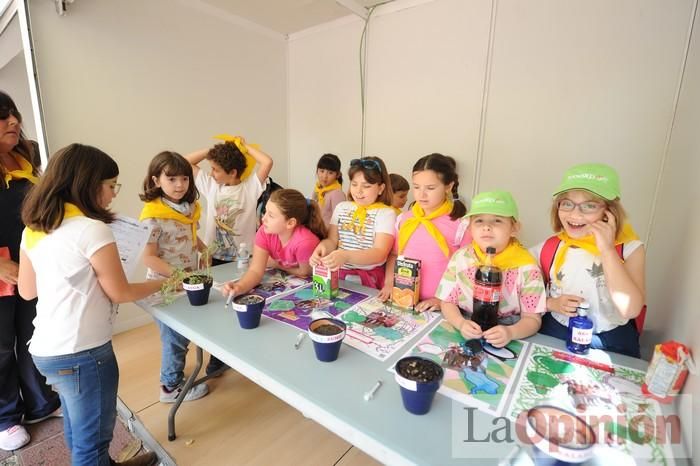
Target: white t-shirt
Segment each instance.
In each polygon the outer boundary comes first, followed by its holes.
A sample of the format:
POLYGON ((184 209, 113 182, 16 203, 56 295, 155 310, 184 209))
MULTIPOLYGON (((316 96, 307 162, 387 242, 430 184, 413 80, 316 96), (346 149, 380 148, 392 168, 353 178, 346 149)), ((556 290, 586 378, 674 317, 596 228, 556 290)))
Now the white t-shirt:
MULTIPOLYGON (((339 241, 338 248, 345 250, 365 250, 374 247, 374 240, 377 233, 385 233, 394 236, 394 226, 396 219, 396 212, 390 207, 369 210, 366 217, 363 234, 356 234, 354 230, 353 215, 356 209, 356 204, 350 201, 345 201, 338 204, 335 209, 330 224, 338 226, 338 233, 339 241)), ((366 265, 345 264, 342 268, 349 269, 372 270, 385 262, 376 264, 366 265)))
POLYGON ((207 173, 201 168, 195 179, 195 184, 198 190, 205 196, 207 203, 207 212, 205 222, 205 232, 203 240, 208 246, 214 241, 219 241, 220 247, 213 255, 217 259, 230 261, 236 259, 236 251, 239 244, 245 242, 250 249, 254 243, 257 224, 257 217, 256 213, 257 201, 264 189, 264 184, 260 182, 256 173, 252 173, 246 180, 235 186, 220 185, 207 173))
MULTIPOLYGON (((594 333, 599 333, 611 330, 627 323, 628 319, 623 318, 616 309, 608 289, 600 256, 595 256, 583 249, 571 247, 567 250, 565 259, 560 271, 558 281, 551 276, 554 266, 553 262, 550 271, 551 282, 548 288, 548 297, 555 297, 565 294, 569 294, 583 297, 590 305, 588 316, 594 324, 594 333)), ((644 243, 634 240, 623 245, 623 256, 625 260, 644 243)), ((569 318, 559 313, 552 312, 551 316, 564 326, 568 327, 569 318)), ((539 263, 540 255, 544 242, 529 249, 539 263)))
POLYGON ((36 308, 37 314, 33 322, 35 329, 29 348, 30 353, 37 356, 54 356, 72 354, 100 346, 111 340, 113 321, 117 311, 102 289, 90 262, 92 255, 104 246, 115 242, 112 232, 108 226, 100 221, 81 216, 66 219, 59 228, 43 238, 31 249, 27 250, 23 236, 21 247, 30 259, 35 272, 38 301, 36 308))

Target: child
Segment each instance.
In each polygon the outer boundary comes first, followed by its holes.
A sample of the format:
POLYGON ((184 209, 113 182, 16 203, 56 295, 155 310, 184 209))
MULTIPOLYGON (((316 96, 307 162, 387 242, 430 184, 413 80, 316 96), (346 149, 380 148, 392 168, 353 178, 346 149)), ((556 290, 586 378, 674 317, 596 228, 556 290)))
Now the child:
POLYGON ((338 204, 333 214, 329 231, 329 236, 320 243, 309 260, 312 266, 322 264, 334 270, 340 269, 340 279, 352 276, 359 278, 362 285, 378 289, 384 286, 384 265, 394 241, 394 233, 395 213, 389 205, 392 198, 392 194, 389 176, 383 161, 375 156, 351 160, 349 174, 351 184, 348 196, 349 200, 338 204))
POLYGON ((415 201, 410 210, 400 215, 395 225, 396 239, 392 253, 387 261, 385 285, 379 297, 384 300, 391 298, 396 258, 398 254, 421 261, 420 301, 416 307, 418 312, 440 309, 440 300, 435 297, 435 291, 453 253, 458 249, 471 243, 472 238, 467 230, 469 222, 464 216, 467 208, 458 199, 458 177, 454 158, 435 153, 423 157, 416 162, 412 170, 413 193, 415 201))
POLYGON ((249 291, 260 283, 267 267, 276 268, 299 277, 308 277, 311 273, 309 258, 321 239, 326 239, 327 230, 317 203, 304 197, 299 191, 291 189, 282 189, 272 193, 267 204, 261 227, 257 232, 251 265, 243 276, 238 281, 226 283, 222 291, 224 296, 241 294, 249 291))
POLYGON ((273 165, 272 159, 254 146, 247 144, 241 137, 235 137, 229 141, 216 145, 209 150, 200 150, 185 157, 192 166, 195 177, 195 185, 207 201, 206 229, 203 241, 210 246, 216 240, 218 247, 213 254, 213 265, 228 263, 236 259, 239 245, 245 243, 249 248, 253 244, 257 224, 256 213, 257 200, 262 193, 273 165), (210 164, 211 174, 207 173, 197 165, 206 158, 210 164), (252 160, 258 166, 253 174, 252 160))
POLYGON ((316 172, 317 182, 314 188, 312 199, 316 201, 320 207, 323 220, 328 227, 335 207, 341 202, 348 200, 345 194, 342 190, 342 183, 341 162, 338 156, 329 153, 322 156, 318 161, 316 172))
POLYGON ((107 155, 94 147, 72 144, 50 158, 44 175, 27 197, 22 212, 22 220, 27 227, 24 231, 21 246, 18 289, 24 300, 39 297, 34 332, 29 349, 37 368, 59 394, 64 416, 64 434, 73 465, 151 465, 158 461, 153 451, 123 463, 112 462, 108 453, 116 418, 118 367, 111 343, 112 327, 116 312, 114 304, 138 300, 158 291, 163 281, 157 280, 133 284, 127 282, 113 235, 108 225, 115 217, 108 207, 119 191, 117 163, 107 155))
POLYGON ((472 206, 468 214, 470 218, 469 229, 473 238, 472 244, 457 251, 451 259, 439 285, 435 296, 442 300, 441 307, 444 316, 466 339, 483 338, 494 347, 503 347, 512 340, 525 338, 537 332, 541 323, 541 314, 545 312, 546 295, 543 280, 535 258, 515 239, 520 227, 516 203, 510 193, 503 191, 482 192, 472 199, 472 206), (502 270, 502 284, 498 315, 499 324, 483 332, 479 325, 469 319, 473 309, 473 292, 476 269, 483 262, 487 247, 494 247, 496 252, 493 264, 502 270))
POLYGON ((400 175, 391 173, 390 178, 393 194, 391 205, 397 216, 401 214, 404 207, 407 201, 408 192, 410 188, 408 181, 400 175))
MULTIPOLYGON (((602 164, 590 163, 575 166, 566 171, 562 182, 553 195, 551 218, 553 229, 557 232, 554 246, 556 251, 546 264, 542 263, 545 277, 551 277, 547 302, 548 313, 544 315, 541 333, 566 340, 569 317, 576 316, 576 306, 584 300, 590 305, 588 316, 595 324, 592 346, 640 358, 639 335, 633 321, 642 311, 645 301, 644 271, 645 267, 645 249, 629 224, 620 201, 619 177, 613 168, 602 164)), ((543 262, 546 242, 533 248, 533 254, 543 262)))
MULTIPOLYGON (((143 252, 143 262, 148 267, 147 278, 151 279, 171 276, 175 269, 192 270, 198 269, 197 252, 205 247, 197 235, 197 226, 201 210, 197 201, 198 193, 192 181, 192 167, 179 153, 165 151, 159 154, 151 161, 143 185, 143 193, 139 196, 145 203, 139 219, 152 227, 150 238, 143 252)), ((162 345, 160 383, 160 402, 173 403, 184 386, 184 367, 189 340, 168 327, 157 319, 162 345)), ((183 400, 189 401, 201 398, 209 392, 206 384, 200 384, 191 388, 183 400)))

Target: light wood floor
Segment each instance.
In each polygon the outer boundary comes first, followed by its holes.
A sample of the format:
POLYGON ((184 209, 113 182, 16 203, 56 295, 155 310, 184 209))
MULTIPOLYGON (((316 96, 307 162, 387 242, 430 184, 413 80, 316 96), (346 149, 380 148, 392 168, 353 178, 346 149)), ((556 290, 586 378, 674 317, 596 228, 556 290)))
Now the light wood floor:
MULTIPOLYGON (((167 414, 171 405, 159 403, 160 341, 156 324, 150 324, 115 336, 113 342, 120 370, 119 397, 141 420, 153 436, 179 465, 274 465, 278 464, 359 466, 379 464, 373 459, 313 421, 305 418, 297 411, 233 370, 226 371, 222 377, 208 381, 210 394, 199 400, 182 404, 176 419, 177 439, 171 443, 167 439, 167 414)), ((195 354, 193 350, 188 355, 187 374, 194 364, 195 354)))

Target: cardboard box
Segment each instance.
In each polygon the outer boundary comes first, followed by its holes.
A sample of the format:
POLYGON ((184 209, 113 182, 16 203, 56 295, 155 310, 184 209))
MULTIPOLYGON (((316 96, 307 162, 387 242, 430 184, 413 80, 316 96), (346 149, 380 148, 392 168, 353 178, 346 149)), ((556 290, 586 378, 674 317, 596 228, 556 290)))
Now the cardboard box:
POLYGON ((339 270, 333 271, 322 265, 318 265, 313 268, 313 291, 315 296, 331 299, 337 297, 339 286, 339 270))
POLYGON ((394 269, 394 283, 392 291, 392 302, 394 306, 412 311, 419 302, 420 294, 420 276, 421 260, 407 258, 403 256, 399 256, 396 261, 394 269))

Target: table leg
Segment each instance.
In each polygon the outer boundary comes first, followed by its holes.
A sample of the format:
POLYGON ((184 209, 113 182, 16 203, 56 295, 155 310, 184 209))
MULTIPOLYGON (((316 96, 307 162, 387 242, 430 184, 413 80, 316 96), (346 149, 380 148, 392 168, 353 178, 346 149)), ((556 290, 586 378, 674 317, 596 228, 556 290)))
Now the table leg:
POLYGON ((170 409, 168 417, 168 440, 173 442, 176 438, 175 429, 175 417, 178 410, 189 390, 194 386, 204 382, 209 379, 218 376, 228 369, 227 365, 209 375, 196 379, 203 364, 203 351, 200 347, 195 345, 196 355, 196 363, 192 373, 188 378, 181 392, 178 396, 175 403, 170 409))

